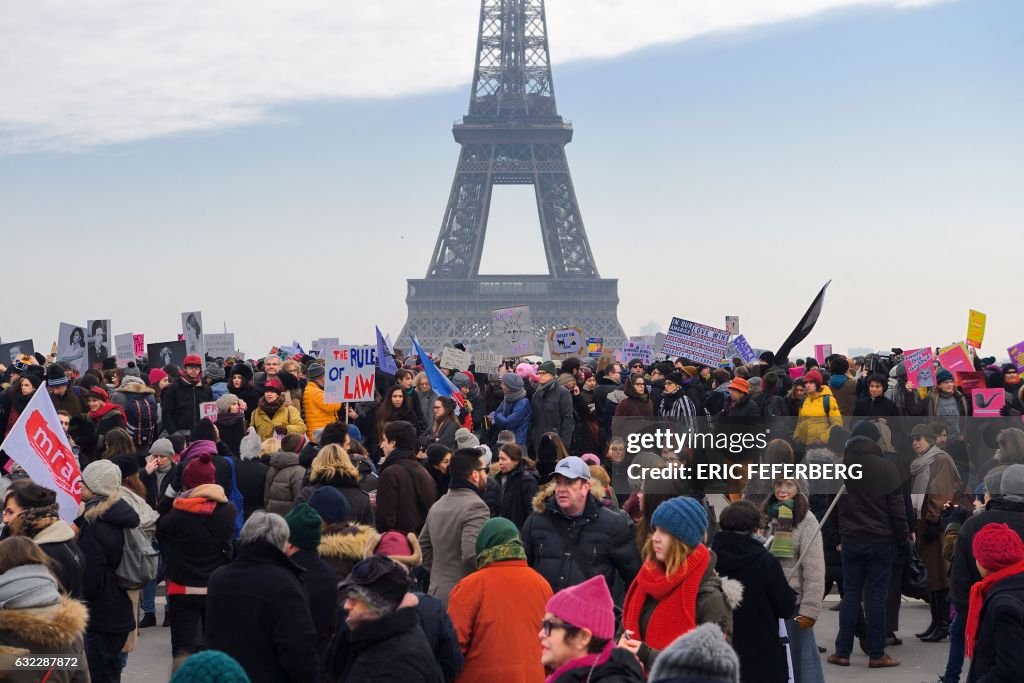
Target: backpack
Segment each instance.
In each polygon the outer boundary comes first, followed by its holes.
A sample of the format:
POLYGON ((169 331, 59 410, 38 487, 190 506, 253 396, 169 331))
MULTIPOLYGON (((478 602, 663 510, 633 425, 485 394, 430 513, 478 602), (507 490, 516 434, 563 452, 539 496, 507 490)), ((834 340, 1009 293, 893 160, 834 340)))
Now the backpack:
POLYGON ((141 528, 137 526, 130 529, 124 529, 124 546, 121 560, 115 572, 115 576, 119 587, 125 590, 135 590, 140 589, 157 577, 159 560, 159 552, 153 548, 152 542, 141 528))
POLYGON ((244 524, 244 514, 243 510, 244 500, 243 496, 237 486, 237 482, 235 466, 233 457, 225 457, 231 470, 231 486, 228 495, 228 499, 236 508, 236 515, 234 532, 233 536, 235 539, 239 538, 241 529, 244 524))
POLYGON ((136 447, 144 447, 154 442, 157 423, 157 410, 155 402, 149 395, 145 395, 141 398, 129 395, 124 406, 127 430, 131 436, 136 447))

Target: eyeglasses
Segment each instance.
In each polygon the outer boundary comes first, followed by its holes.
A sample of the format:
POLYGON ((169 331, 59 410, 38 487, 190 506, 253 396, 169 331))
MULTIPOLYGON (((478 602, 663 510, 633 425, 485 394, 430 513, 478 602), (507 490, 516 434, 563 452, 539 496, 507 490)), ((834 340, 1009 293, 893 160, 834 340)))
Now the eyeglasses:
POLYGON ((483 466, 475 469, 477 470, 475 471, 481 471, 485 472, 489 469, 487 468, 489 467, 483 466))
POLYGON ((553 630, 561 629, 565 629, 567 626, 567 624, 546 619, 542 621, 542 628, 545 636, 548 637, 550 636, 553 630))

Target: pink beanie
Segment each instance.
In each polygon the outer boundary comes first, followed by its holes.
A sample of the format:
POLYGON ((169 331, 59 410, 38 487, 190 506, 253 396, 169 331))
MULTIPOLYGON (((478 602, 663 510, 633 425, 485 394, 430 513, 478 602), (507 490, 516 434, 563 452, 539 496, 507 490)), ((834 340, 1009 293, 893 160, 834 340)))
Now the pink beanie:
POLYGON ((525 362, 521 362, 516 367, 515 373, 524 379, 530 379, 535 381, 537 378, 536 367, 529 363, 525 362))
POLYGON ((595 638, 609 640, 614 638, 615 618, 613 601, 605 579, 599 575, 577 585, 565 589, 552 596, 547 603, 546 610, 566 623, 576 627, 589 629, 595 638))

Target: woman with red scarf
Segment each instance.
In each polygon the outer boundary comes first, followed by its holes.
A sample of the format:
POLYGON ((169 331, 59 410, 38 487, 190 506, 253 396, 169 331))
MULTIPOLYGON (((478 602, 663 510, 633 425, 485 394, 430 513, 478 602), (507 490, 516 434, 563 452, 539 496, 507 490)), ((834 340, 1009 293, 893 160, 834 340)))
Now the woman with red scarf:
POLYGON ((972 660, 966 683, 1018 681, 1024 668, 1024 544, 1018 534, 1006 524, 992 523, 984 526, 975 535, 972 542, 973 554, 982 580, 974 584, 971 589, 965 634, 965 655, 972 660))
POLYGON ((92 452, 98 454, 105 450, 105 435, 113 429, 118 428, 126 429, 127 423, 126 416, 122 407, 110 402, 108 392, 101 387, 93 386, 84 397, 88 410, 87 417, 94 428, 96 441, 92 452))
POLYGON ((696 499, 680 496, 661 503, 652 515, 653 532, 643 547, 644 563, 628 590, 623 606, 622 634, 617 645, 634 653, 649 671, 659 653, 678 637, 703 623, 716 623, 728 637, 732 631, 732 610, 739 599, 740 587, 734 582, 725 585, 715 572, 715 556, 703 543, 708 518, 703 507, 696 499))

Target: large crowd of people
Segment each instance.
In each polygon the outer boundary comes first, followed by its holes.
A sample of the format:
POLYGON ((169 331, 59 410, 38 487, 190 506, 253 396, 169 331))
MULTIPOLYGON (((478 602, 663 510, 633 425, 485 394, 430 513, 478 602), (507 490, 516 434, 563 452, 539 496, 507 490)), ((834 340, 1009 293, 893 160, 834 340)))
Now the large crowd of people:
POLYGON ((714 368, 681 358, 651 362, 610 357, 505 363, 496 374, 442 369, 452 383, 436 387, 422 368, 431 360, 395 353, 395 374, 377 370, 374 402, 327 403, 323 362, 308 354, 251 361, 187 356, 182 366, 106 365, 82 373, 54 358, 28 354, 1 368, 0 427, 6 436, 37 392, 48 393, 81 469, 81 507, 75 520, 61 518, 56 491, 30 479, 18 462, 25 454, 0 452, 4 506, 0 545, 0 648, 24 654, 75 654, 88 664, 82 671, 50 670, 44 680, 119 681, 142 629, 169 627, 172 681, 611 682, 664 681, 824 682, 829 666, 897 667, 901 596, 926 599, 932 620, 920 641, 946 644, 939 682, 958 682, 968 657, 968 682, 1019 680, 1024 649, 1024 384, 1015 366, 972 357, 986 387, 1004 391, 1002 416, 981 421, 961 377, 935 364, 933 388, 913 385, 899 356, 787 360, 768 353, 749 363, 730 358, 714 368), (709 455, 696 448, 633 453, 629 432, 658 418, 686 430, 750 431, 755 424, 773 424, 771 442, 725 459, 783 464, 812 462, 855 464, 865 475, 824 487, 802 479, 724 481, 717 509, 707 488, 686 480, 653 483, 630 468, 686 467, 709 455), (818 646, 813 628, 832 589, 839 591, 839 633, 829 653, 818 646))

